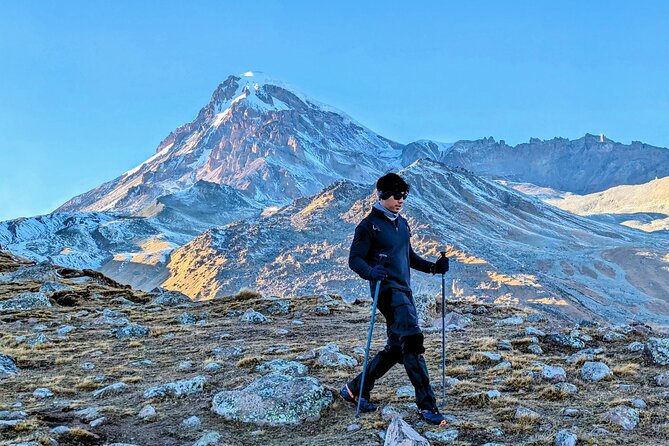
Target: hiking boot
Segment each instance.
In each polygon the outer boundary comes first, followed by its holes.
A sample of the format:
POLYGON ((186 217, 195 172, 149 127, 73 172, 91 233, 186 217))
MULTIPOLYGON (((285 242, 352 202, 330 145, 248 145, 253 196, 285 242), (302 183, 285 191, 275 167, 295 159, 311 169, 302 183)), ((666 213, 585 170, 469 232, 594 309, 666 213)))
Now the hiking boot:
POLYGON ((437 425, 446 426, 446 420, 444 416, 436 409, 432 410, 428 409, 420 410, 420 415, 423 420, 430 424, 437 425))
POLYGON ((346 384, 344 387, 342 387, 339 393, 344 400, 353 404, 357 407, 358 403, 358 398, 360 401, 360 412, 371 412, 377 410, 377 405, 364 398, 359 398, 354 395, 346 384))

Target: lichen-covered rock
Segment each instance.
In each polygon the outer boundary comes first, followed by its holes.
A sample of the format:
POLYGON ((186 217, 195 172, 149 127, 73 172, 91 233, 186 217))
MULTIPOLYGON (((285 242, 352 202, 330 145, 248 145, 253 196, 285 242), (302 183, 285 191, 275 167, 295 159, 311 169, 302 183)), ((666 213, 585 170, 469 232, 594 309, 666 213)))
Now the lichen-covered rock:
POLYGON ((270 321, 270 319, 258 312, 251 308, 250 308, 238 319, 242 322, 253 323, 265 323, 270 321))
POLYGON ((172 291, 166 290, 162 288, 155 288, 149 293, 156 297, 148 305, 157 305, 178 307, 187 306, 192 306, 194 303, 188 296, 178 291, 172 291))
POLYGON ((107 396, 120 393, 126 390, 129 386, 123 382, 116 382, 93 392, 93 397, 96 398, 106 397, 107 396))
POLYGON ((562 392, 564 392, 570 395, 576 394, 578 391, 578 387, 573 384, 565 382, 561 382, 554 385, 554 387, 558 390, 562 392))
POLYGON ((192 325, 197 323, 197 319, 193 314, 188 312, 184 312, 175 318, 176 322, 182 325, 192 325))
POLYGON ((204 384, 207 379, 203 376, 197 376, 193 378, 169 383, 147 389, 143 394, 144 398, 154 398, 177 397, 182 397, 202 393, 204 388, 204 384))
POLYGON ((425 432, 425 437, 429 440, 437 442, 439 444, 452 444, 457 438, 460 432, 456 429, 449 429, 444 431, 429 431, 425 432))
POLYGON ((113 329, 110 332, 120 339, 132 338, 145 337, 149 335, 150 331, 148 327, 138 324, 133 323, 119 328, 113 329))
POLYGON ((518 316, 513 316, 497 321, 495 325, 500 326, 505 326, 520 325, 524 323, 524 321, 522 317, 518 316))
POLYGON ((201 436, 192 446, 214 446, 219 445, 222 439, 223 438, 221 434, 215 431, 210 431, 201 436))
POLYGON ((284 299, 277 299, 273 301, 273 303, 264 311, 267 313, 273 315, 286 315, 290 313, 291 304, 290 300, 284 299))
POLYGON ((575 353, 566 358, 566 362, 570 364, 582 361, 593 361, 596 355, 602 354, 605 350, 601 348, 586 348, 575 353))
POLYGON ((290 361, 279 359, 275 359, 268 362, 256 366, 255 370, 260 373, 263 374, 277 373, 289 376, 302 376, 306 375, 308 371, 308 367, 305 365, 295 361, 290 361))
POLYGON ((645 346, 645 344, 641 342, 636 341, 631 343, 627 346, 627 350, 631 352, 640 352, 644 350, 645 346))
POLYGON ((243 347, 231 346, 223 346, 225 347, 220 347, 212 349, 212 353, 215 359, 219 360, 233 358, 241 356, 243 351, 243 347))
POLYGON ((637 409, 632 408, 625 406, 618 406, 609 410, 604 416, 604 420, 608 422, 619 426, 626 430, 631 430, 635 428, 639 421, 639 413, 637 409))
POLYGON ((656 384, 661 387, 669 387, 669 372, 666 372, 656 376, 655 379, 656 384))
POLYGON ((555 443, 554 441, 555 446, 575 446, 577 441, 577 435, 573 433, 566 429, 563 429, 558 432, 555 437, 555 443))
POLYGON ((545 336, 544 340, 548 343, 560 346, 561 347, 565 347, 577 349, 583 348, 586 345, 583 341, 573 336, 560 333, 553 333, 545 336))
POLYGON ((517 406, 514 416, 515 419, 521 419, 523 418, 532 420, 536 420, 540 418, 540 414, 533 410, 525 407, 523 406, 517 406))
POLYGON ((54 282, 50 281, 44 283, 39 290, 40 293, 49 294, 59 291, 71 291, 74 289, 68 285, 63 284, 59 282, 54 282))
POLYGON ((669 365, 669 338, 662 338, 650 337, 646 343, 644 351, 644 358, 650 363, 661 365, 669 365))
POLYGON ((608 377, 612 375, 612 373, 609 368, 605 363, 601 362, 591 362, 589 361, 584 363, 580 371, 580 376, 584 381, 597 382, 608 377))
POLYGON ((355 367, 358 363, 356 359, 350 356, 340 353, 338 345, 331 343, 319 349, 317 361, 319 365, 327 367, 355 367))
POLYGON ((229 390, 218 392, 214 397, 212 403, 212 410, 226 419, 261 425, 293 425, 319 419, 321 410, 330 405, 333 401, 332 393, 321 385, 319 381, 312 377, 294 377, 277 374, 271 374, 258 379, 242 390, 229 390))
POLYGON ((560 367, 556 367, 545 365, 542 370, 542 378, 550 382, 555 383, 562 382, 566 381, 566 373, 564 369, 560 367))
POLYGON ((0 311, 27 311, 37 309, 53 307, 46 295, 40 292, 24 292, 18 294, 11 298, 0 301, 0 311))
POLYGON ((417 432, 407 423, 399 417, 394 417, 391 422, 386 432, 384 446, 429 446, 429 442, 417 432))

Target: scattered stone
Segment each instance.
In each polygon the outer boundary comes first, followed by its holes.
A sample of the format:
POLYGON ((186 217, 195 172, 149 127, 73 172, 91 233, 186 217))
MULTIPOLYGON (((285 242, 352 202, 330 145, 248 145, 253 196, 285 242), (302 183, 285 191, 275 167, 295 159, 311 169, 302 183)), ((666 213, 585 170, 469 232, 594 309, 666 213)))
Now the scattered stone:
POLYGON ((210 362, 203 367, 203 370, 210 372, 215 372, 219 370, 223 367, 222 365, 216 362, 210 362))
POLYGON ((294 325, 303 325, 304 323, 303 321, 296 319, 294 320, 293 320, 290 322, 294 325))
POLYGON ((338 345, 334 343, 330 343, 318 350, 318 357, 317 361, 319 365, 327 367, 355 367, 358 363, 356 359, 350 356, 340 353, 338 345))
POLYGON ((176 291, 169 291, 162 288, 154 288, 150 293, 151 295, 156 296, 148 305, 176 306, 174 307, 188 306, 192 306, 194 303, 188 296, 180 292, 176 291))
POLYGON ((425 431, 425 437, 429 440, 434 441, 441 444, 449 444, 455 441, 459 434, 459 431, 456 429, 449 429, 445 431, 425 431))
POLYGON ((547 335, 544 339, 547 343, 557 345, 561 347, 565 347, 577 349, 583 348, 586 345, 583 341, 573 336, 560 333, 555 333, 547 335))
POLYGON ((4 411, 0 411, 0 420, 23 420, 27 417, 27 413, 24 411, 6 411, 2 410, 4 411))
POLYGON ((198 394, 203 392, 205 380, 207 379, 203 376, 197 376, 187 380, 182 380, 150 388, 144 392, 143 397, 147 399, 151 398, 180 397, 188 396, 198 394))
POLYGON ((395 417, 404 418, 410 415, 410 411, 406 408, 401 408, 395 405, 388 404, 383 407, 381 412, 381 416, 383 420, 390 421, 395 417))
POLYGON ((503 361, 494 366, 493 369, 501 370, 505 370, 513 368, 511 363, 507 361, 503 361))
POLYGON ((562 410, 562 414, 563 416, 574 417, 580 415, 580 410, 573 408, 566 408, 562 410))
POLYGON ((511 326, 520 325, 524 323, 524 321, 522 317, 516 315, 516 316, 509 317, 501 320, 497 321, 495 325, 498 326, 511 326))
POLYGON ((646 402, 642 399, 634 399, 630 401, 630 404, 634 407, 638 409, 645 409, 648 407, 647 406, 646 402))
POLYGON ((90 422, 89 425, 92 427, 97 427, 102 424, 107 420, 107 417, 100 417, 90 422))
POLYGON ((284 299, 277 299, 265 310, 268 314, 275 315, 288 315, 290 312, 291 301, 284 299))
POLYGON ((580 371, 581 379, 585 381, 596 382, 600 381, 612 375, 612 373, 609 368, 605 363, 601 362, 591 362, 589 361, 584 363, 580 371))
POLYGON ((568 430, 564 429, 558 432, 555 437, 554 446, 575 446, 578 438, 577 435, 568 430))
POLYGON ((243 347, 231 346, 226 346, 224 347, 216 348, 212 349, 212 353, 217 361, 218 360, 233 358, 241 356, 243 351, 243 347))
POLYGON ((552 383, 565 382, 566 380, 566 373, 564 369, 560 367, 556 367, 545 365, 542 370, 542 378, 552 383))
POLYGON ((289 333, 289 330, 281 328, 280 328, 273 332, 277 335, 285 335, 289 333))
POLYGON ((645 359, 650 363, 661 365, 669 365, 669 338, 662 338, 650 337, 645 345, 644 354, 645 359))
POLYGON ((53 434, 56 435, 63 435, 69 433, 70 429, 69 427, 62 425, 55 427, 49 431, 53 434))
MULTIPOLYGON (((445 326, 452 326, 457 329, 463 329, 471 324, 471 319, 457 312, 450 312, 445 315, 444 323, 445 321, 445 326)), ((435 325, 440 331, 441 327, 441 320, 439 317, 435 322, 435 325)))
POLYGON ((41 399, 49 398, 54 396, 54 394, 50 389, 42 387, 35 389, 32 395, 36 398, 41 399))
POLYGON ((50 342, 50 340, 47 336, 42 333, 39 333, 32 336, 26 340, 27 345, 31 347, 32 348, 34 348, 40 345, 45 344, 50 342))
POLYGON ((545 337, 546 335, 544 332, 534 327, 526 327, 524 331, 524 332, 526 336, 530 336, 545 337))
POLYGON ((49 294, 60 291, 73 291, 73 288, 67 285, 57 282, 50 281, 43 283, 39 290, 40 293, 49 294))
POLYGON ((641 342, 636 341, 631 343, 627 346, 627 350, 631 352, 640 352, 644 350, 645 346, 645 344, 641 342))
POLYGON ((180 370, 188 370, 192 368, 193 368, 193 362, 189 360, 184 360, 179 363, 177 368, 180 370))
POLYGON ((150 405, 145 405, 140 411, 137 416, 142 419, 147 421, 153 419, 157 418, 157 413, 154 407, 150 405))
POLYGON ((392 418, 392 420, 385 434, 385 439, 384 446, 429 446, 429 441, 416 432, 408 423, 398 417, 392 418))
POLYGON ((19 369, 16 365, 15 358, 11 356, 3 354, 0 354, 0 378, 5 378, 9 376, 17 375, 19 373, 19 369))
POLYGON ((482 306, 476 306, 478 307, 474 308, 472 312, 475 314, 480 315, 488 313, 488 308, 484 306, 480 305, 482 306))
POLYGON ((93 392, 93 397, 96 398, 104 397, 115 394, 121 393, 126 390, 129 386, 123 382, 117 382, 97 390, 93 392))
POLYGON ((182 325, 193 325, 197 323, 197 318, 192 313, 188 312, 184 312, 175 318, 176 322, 182 325))
POLYGON ((450 377, 451 378, 446 378, 445 383, 446 390, 447 389, 449 389, 461 382, 458 378, 450 377))
POLYGON ((578 391, 578 387, 573 384, 565 382, 561 382, 554 385, 555 388, 561 392, 565 392, 570 395, 576 394, 578 391))
POLYGON ((253 323, 265 323, 269 321, 269 318, 251 308, 250 308, 238 319, 242 322, 253 323))
POLYGON ((149 335, 150 331, 148 327, 138 324, 133 323, 120 328, 112 329, 111 334, 115 335, 116 338, 121 339, 134 338, 145 337, 149 335))
POLYGON ((241 390, 228 390, 219 392, 214 397, 212 403, 212 410, 226 419, 261 425, 291 425, 298 424, 304 421, 313 421, 319 419, 321 410, 330 405, 333 401, 332 393, 327 389, 315 378, 306 376, 300 377, 294 377, 277 374, 271 374, 260 378, 241 390))
POLYGON ((635 428, 639 421, 639 413, 637 409, 632 408, 625 406, 618 406, 609 410, 604 416, 604 420, 608 422, 619 426, 626 430, 631 430, 635 428))
POLYGON ((331 313, 330 307, 327 305, 319 305, 314 307, 311 311, 314 314, 319 316, 323 316, 330 315, 331 313))
POLYGON ((539 345, 535 344, 530 344, 527 348, 528 351, 536 355, 541 355, 543 354, 543 350, 539 345))
POLYGON ((615 332, 612 331, 607 333, 602 337, 603 341, 608 342, 614 342, 623 341, 627 339, 627 337, 623 334, 615 332))
POLYGON ((533 410, 525 407, 523 406, 518 406, 516 409, 514 417, 516 419, 526 418, 527 419, 536 420, 540 418, 540 414, 533 410))
POLYGON ((397 397, 403 398, 406 397, 415 398, 415 390, 413 386, 402 386, 397 389, 395 393, 397 397))
POLYGON ((74 412, 73 411, 74 415, 81 419, 83 421, 87 423, 95 419, 100 417, 100 407, 89 407, 87 408, 78 410, 74 412))
POLYGON ((316 350, 308 350, 295 356, 296 361, 297 360, 306 360, 315 358, 317 355, 316 350))
POLYGON ((514 349, 510 340, 501 340, 497 345, 497 349, 503 351, 511 351, 514 349))
POLYGON ((18 294, 12 298, 0 301, 0 312, 5 311, 27 311, 37 309, 53 307, 46 295, 40 292, 24 292, 18 294))
POLYGON ((575 353, 566 358, 566 362, 570 364, 582 361, 593 361, 596 355, 602 354, 604 351, 604 349, 598 348, 586 348, 575 353))
POLYGON ((57 335, 62 337, 75 330, 76 330, 76 327, 72 325, 66 325, 57 329, 56 332, 57 335))
POLYGON ((289 361, 281 359, 275 359, 268 362, 256 366, 255 370, 263 375, 272 373, 276 373, 294 377, 307 375, 308 367, 305 365, 295 361, 289 361))
POLYGON ((219 444, 222 439, 221 434, 215 431, 211 431, 206 433, 195 442, 192 446, 215 446, 219 444))
POLYGON ((195 428, 199 427, 202 423, 199 417, 195 416, 191 416, 191 417, 184 419, 181 423, 184 427, 189 428, 195 428))
POLYGON ((666 372, 656 376, 655 379, 656 384, 661 387, 669 387, 669 372, 666 372))
POLYGON ((353 432, 357 431, 361 429, 361 426, 358 424, 351 424, 347 426, 346 431, 349 432, 353 432))

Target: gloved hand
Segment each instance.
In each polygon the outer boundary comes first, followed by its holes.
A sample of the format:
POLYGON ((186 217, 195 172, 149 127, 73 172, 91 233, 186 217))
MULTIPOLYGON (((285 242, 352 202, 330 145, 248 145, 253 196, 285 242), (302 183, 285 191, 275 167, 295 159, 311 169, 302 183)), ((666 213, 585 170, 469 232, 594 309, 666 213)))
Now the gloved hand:
POLYGON ((443 274, 449 270, 449 258, 445 256, 441 256, 433 265, 432 268, 432 273, 435 274, 443 274))
POLYGON ((388 273, 388 271, 381 265, 377 265, 372 268, 372 269, 370 273, 371 279, 375 281, 382 280, 383 280, 387 277, 388 273))

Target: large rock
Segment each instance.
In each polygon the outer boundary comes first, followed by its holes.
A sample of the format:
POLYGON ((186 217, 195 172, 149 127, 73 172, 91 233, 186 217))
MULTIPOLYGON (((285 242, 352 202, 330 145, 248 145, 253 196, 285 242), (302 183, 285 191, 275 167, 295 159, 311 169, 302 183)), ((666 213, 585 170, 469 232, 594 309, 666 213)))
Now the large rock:
POLYGON ((573 348, 576 349, 580 349, 584 347, 585 343, 581 340, 573 336, 560 333, 554 333, 548 335, 544 338, 545 342, 563 347, 573 348))
POLYGON ((254 381, 242 390, 228 390, 217 393, 214 397, 212 403, 212 410, 226 419, 248 423, 276 426, 283 425, 294 425, 307 421, 319 420, 321 410, 330 405, 333 401, 332 394, 316 379, 312 377, 294 377, 278 374, 271 374, 254 381))
POLYGON ((176 397, 190 396, 191 395, 202 393, 204 388, 204 384, 206 380, 204 376, 197 376, 187 380, 182 380, 165 384, 147 389, 143 394, 144 398, 163 398, 171 396, 176 397))
POLYGON ((52 306, 48 298, 44 293, 38 292, 24 292, 18 294, 12 298, 0 301, 0 311, 26 311, 35 309, 48 308, 52 306))
POLYGON ((128 389, 129 386, 123 382, 119 381, 97 390, 93 392, 93 397, 96 398, 106 397, 107 396, 120 393, 128 389))
POLYGON ((605 350, 601 348, 586 348, 575 353, 566 358, 566 362, 572 364, 581 361, 593 361, 596 355, 601 355, 605 350))
POLYGON ((639 413, 636 409, 625 406, 618 406, 609 410, 604 416, 604 420, 612 424, 618 425, 625 430, 631 430, 635 428, 639 421, 639 413))
POLYGON ((151 301, 149 305, 174 306, 178 307, 187 306, 191 306, 194 302, 186 295, 178 291, 172 291, 166 290, 162 288, 156 288, 149 293, 156 297, 151 301))
POLYGON ((148 327, 138 324, 133 323, 116 329, 112 329, 110 332, 120 339, 132 338, 145 337, 149 335, 150 331, 148 327))
POLYGON ((666 372, 656 376, 655 379, 656 384, 661 387, 669 387, 669 372, 666 372))
POLYGON ((15 358, 11 356, 3 354, 0 354, 0 378, 4 378, 10 376, 16 375, 20 372, 15 362, 15 358))
POLYGON ((271 321, 269 318, 251 308, 249 308, 239 319, 240 321, 250 323, 263 323, 271 321))
POLYGON ((612 373, 609 368, 605 363, 601 362, 585 362, 582 367, 580 373, 581 378, 585 381, 597 382, 608 377, 612 375, 612 373))
POLYGON ((429 446, 429 442, 417 432, 407 423, 398 417, 392 418, 392 420, 386 432, 384 446, 429 446))
POLYGON ((56 281, 59 277, 54 267, 54 265, 47 261, 46 261, 33 265, 27 265, 19 268, 2 281, 9 282, 24 282, 29 281, 42 283, 56 281))
POLYGON ((291 376, 303 376, 307 374, 308 370, 307 366, 296 361, 289 361, 281 359, 275 359, 268 362, 256 366, 256 371, 262 374, 281 374, 291 376))
POLYGON ((317 361, 319 365, 327 367, 353 367, 358 364, 356 359, 350 356, 340 353, 338 345, 331 343, 319 349, 317 361))
POLYGON ((550 382, 555 383, 562 382, 566 381, 566 373, 564 369, 560 367, 556 367, 545 365, 542 369, 542 378, 550 382))
POLYGON ((644 357, 648 362, 660 365, 669 365, 669 338, 662 338, 650 337, 646 344, 644 351, 644 357))
POLYGON ((555 446, 575 446, 577 442, 577 437, 578 436, 566 429, 563 429, 558 432, 555 437, 555 441, 554 442, 555 446))

